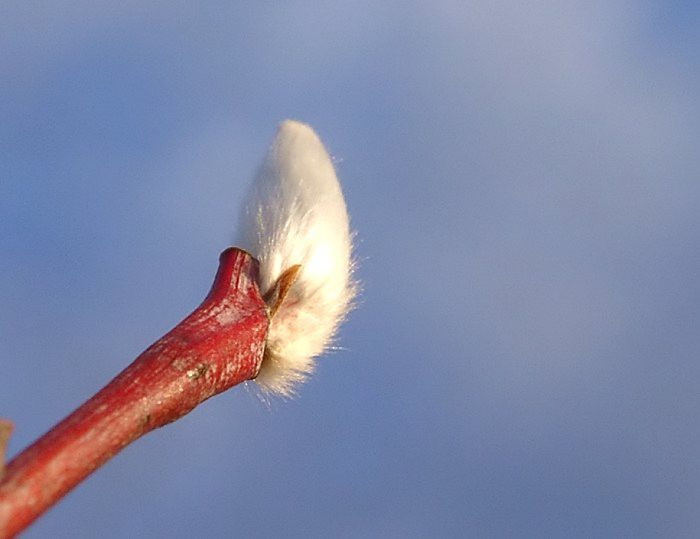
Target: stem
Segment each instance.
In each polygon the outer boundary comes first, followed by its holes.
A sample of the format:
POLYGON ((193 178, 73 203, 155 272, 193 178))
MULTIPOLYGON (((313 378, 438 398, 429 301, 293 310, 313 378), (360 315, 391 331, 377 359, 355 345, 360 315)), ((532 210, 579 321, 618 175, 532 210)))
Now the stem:
POLYGON ((257 375, 262 360, 268 326, 267 310, 258 288, 258 263, 252 256, 242 250, 231 248, 221 254, 220 265, 211 290, 201 305, 176 327, 152 345, 98 393, 7 464, 0 485, 0 538, 11 537, 20 532, 86 477, 140 436, 179 418, 208 398, 257 375))
POLYGON ((5 463, 5 454, 7 446, 7 443, 12 433, 14 426, 11 422, 0 418, 0 479, 1 481, 4 475, 5 463))

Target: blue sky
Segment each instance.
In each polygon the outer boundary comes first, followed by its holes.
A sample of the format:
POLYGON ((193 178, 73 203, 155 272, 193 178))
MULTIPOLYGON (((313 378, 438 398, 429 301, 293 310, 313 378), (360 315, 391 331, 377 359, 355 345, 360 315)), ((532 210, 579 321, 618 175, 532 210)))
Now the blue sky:
POLYGON ((363 300, 341 332, 342 349, 320 360, 318 372, 294 400, 262 403, 243 387, 210 400, 189 416, 136 442, 79 487, 32 528, 26 537, 349 537, 692 537, 700 530, 700 428, 696 419, 700 403, 700 211, 700 99, 700 14, 692 2, 499 2, 292 2, 241 7, 215 2, 11 3, 0 9, 0 415, 17 423, 10 450, 13 455, 86 399, 199 303, 213 280, 219 252, 233 240, 243 194, 280 120, 293 117, 314 125, 336 160, 358 241, 363 300))

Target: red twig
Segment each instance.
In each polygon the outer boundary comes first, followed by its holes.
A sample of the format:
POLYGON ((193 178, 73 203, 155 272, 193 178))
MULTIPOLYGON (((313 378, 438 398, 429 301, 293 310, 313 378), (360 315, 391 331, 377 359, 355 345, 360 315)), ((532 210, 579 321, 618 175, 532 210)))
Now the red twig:
POLYGON ((0 538, 12 537, 30 524, 82 480, 130 443, 144 434, 179 418, 208 398, 257 375, 262 359, 269 322, 266 307, 257 285, 258 263, 246 252, 232 248, 222 252, 219 269, 210 292, 202 304, 176 327, 151 346, 97 394, 7 464, 0 485, 0 538))

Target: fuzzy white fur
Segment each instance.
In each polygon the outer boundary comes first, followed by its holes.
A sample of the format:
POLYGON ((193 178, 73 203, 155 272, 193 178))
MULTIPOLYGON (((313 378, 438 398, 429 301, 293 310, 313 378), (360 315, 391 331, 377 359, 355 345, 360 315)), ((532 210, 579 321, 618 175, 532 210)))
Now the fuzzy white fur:
POLYGON ((302 123, 288 120, 282 123, 254 181, 240 231, 240 244, 259 260, 261 272, 260 288, 265 293, 274 287, 281 275, 295 264, 301 266, 288 294, 272 317, 264 360, 256 381, 267 391, 286 396, 293 394, 295 384, 305 379, 314 369, 314 359, 331 345, 339 325, 350 308, 357 289, 352 276, 352 237, 344 198, 329 155, 313 129, 302 123))

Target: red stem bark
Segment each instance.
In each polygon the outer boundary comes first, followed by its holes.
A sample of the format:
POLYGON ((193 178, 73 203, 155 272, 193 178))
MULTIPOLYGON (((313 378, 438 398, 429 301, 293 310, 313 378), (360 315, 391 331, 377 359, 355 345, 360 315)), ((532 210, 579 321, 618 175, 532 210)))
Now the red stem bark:
POLYGON ((258 263, 250 254, 231 247, 221 254, 219 268, 211 290, 201 305, 176 327, 152 345, 99 392, 7 464, 0 485, 0 538, 12 537, 24 529, 82 480, 133 441, 150 431, 180 418, 206 399, 257 375, 262 360, 269 322, 267 310, 258 288, 258 263))

